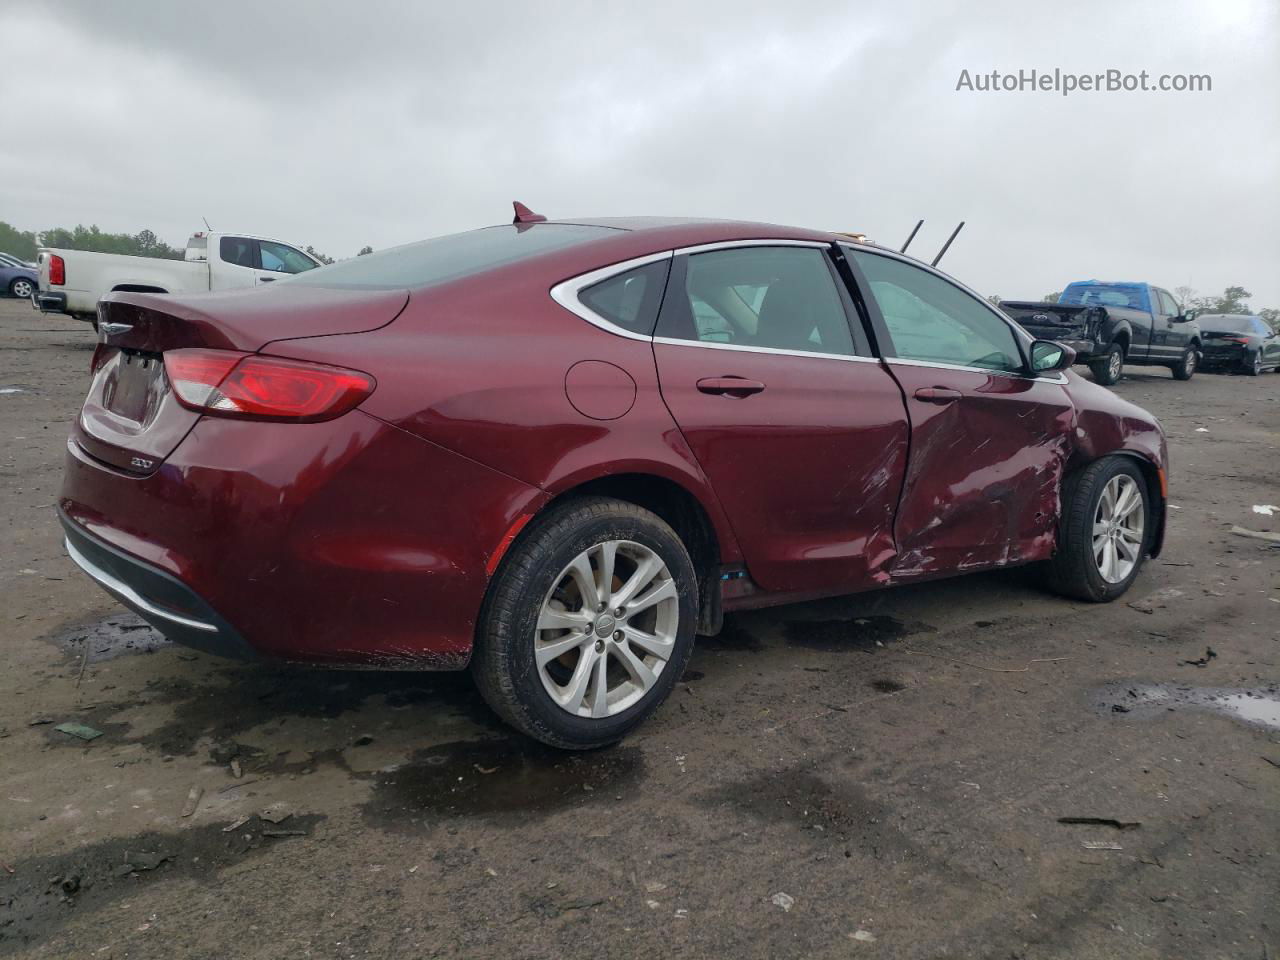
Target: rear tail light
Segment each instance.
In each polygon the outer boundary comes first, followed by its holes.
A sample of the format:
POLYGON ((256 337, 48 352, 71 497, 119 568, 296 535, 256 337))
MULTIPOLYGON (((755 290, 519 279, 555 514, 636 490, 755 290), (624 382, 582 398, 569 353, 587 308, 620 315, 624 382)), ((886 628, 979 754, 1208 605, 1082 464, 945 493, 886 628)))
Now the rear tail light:
POLYGON ((372 393, 376 385, 372 377, 362 372, 331 366, 230 351, 198 349, 181 349, 164 352, 165 371, 178 399, 184 406, 208 415, 235 418, 299 422, 314 422, 336 418, 356 407, 372 393))
POLYGON ((1221 341, 1242 344, 1247 344, 1249 341, 1247 337, 1240 337, 1228 336, 1219 338, 1221 341))
POLYGON ((65 262, 63 258, 57 255, 51 255, 49 263, 49 283, 52 285, 65 285, 65 262))

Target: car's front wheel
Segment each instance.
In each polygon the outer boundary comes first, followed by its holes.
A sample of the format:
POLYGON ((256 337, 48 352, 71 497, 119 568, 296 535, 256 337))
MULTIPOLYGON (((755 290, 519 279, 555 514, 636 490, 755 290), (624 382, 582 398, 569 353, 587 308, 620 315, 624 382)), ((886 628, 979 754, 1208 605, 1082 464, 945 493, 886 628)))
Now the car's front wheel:
POLYGON ((1112 343, 1105 352, 1089 362, 1090 369, 1096 382, 1106 386, 1114 385, 1120 380, 1124 361, 1123 347, 1117 343, 1112 343))
POLYGON ((1150 490, 1139 466, 1130 457, 1114 456, 1099 460, 1068 481, 1062 493, 1063 513, 1060 519, 1057 551, 1047 566, 1048 583, 1054 590, 1070 597, 1097 602, 1109 602, 1123 594, 1137 577, 1147 553, 1153 516, 1150 490))
POLYGON ((483 697, 504 720, 535 739, 565 749, 588 749, 614 743, 649 715, 665 699, 681 675, 691 653, 698 608, 697 578, 688 551, 676 532, 655 514, 638 506, 609 498, 590 497, 565 501, 534 521, 511 549, 491 583, 481 616, 471 670, 483 697))
POLYGON ((1178 363, 1171 368, 1175 380, 1185 381, 1191 379, 1198 367, 1199 353, 1195 346, 1190 346, 1184 352, 1178 363))
POLYGON ((34 291, 34 286, 30 280, 23 278, 18 278, 13 280, 10 286, 9 291, 12 296, 21 299, 29 299, 34 291))

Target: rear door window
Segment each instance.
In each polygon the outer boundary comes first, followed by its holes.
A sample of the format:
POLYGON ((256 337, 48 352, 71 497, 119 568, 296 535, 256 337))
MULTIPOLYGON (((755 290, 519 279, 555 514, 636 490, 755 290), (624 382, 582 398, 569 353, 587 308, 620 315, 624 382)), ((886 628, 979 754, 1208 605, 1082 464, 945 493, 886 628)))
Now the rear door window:
POLYGON ((257 241, 244 237, 224 236, 220 238, 219 249, 220 259, 227 263, 252 269, 258 269, 258 256, 257 241))
POLYGON ((667 292, 658 333, 667 338, 758 349, 855 356, 855 345, 846 313, 825 253, 818 248, 760 246, 728 249, 690 255, 685 263, 683 290, 667 292))

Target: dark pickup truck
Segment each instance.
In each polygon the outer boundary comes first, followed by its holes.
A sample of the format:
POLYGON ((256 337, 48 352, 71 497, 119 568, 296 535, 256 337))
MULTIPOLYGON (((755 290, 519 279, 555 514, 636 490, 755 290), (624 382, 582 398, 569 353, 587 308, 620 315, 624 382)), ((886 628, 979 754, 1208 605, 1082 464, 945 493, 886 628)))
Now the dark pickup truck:
POLYGON ((1185 312, 1167 290, 1144 283, 1089 281, 1072 282, 1061 294, 1057 303, 1014 301, 1002 301, 999 308, 1036 338, 1061 341, 1076 350, 1078 361, 1089 365, 1096 381, 1107 386, 1118 382, 1124 363, 1169 367, 1176 379, 1187 380, 1195 373, 1200 357, 1201 333, 1193 317, 1185 312))

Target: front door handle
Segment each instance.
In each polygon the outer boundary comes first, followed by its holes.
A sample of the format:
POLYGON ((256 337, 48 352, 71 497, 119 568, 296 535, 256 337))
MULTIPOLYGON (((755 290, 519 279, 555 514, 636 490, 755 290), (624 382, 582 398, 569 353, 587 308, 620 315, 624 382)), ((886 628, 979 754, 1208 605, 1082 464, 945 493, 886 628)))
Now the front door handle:
POLYGON ((276 278, 272 277, 259 277, 259 282, 265 283, 274 282, 276 278))
POLYGON ((919 388, 914 393, 915 398, 924 402, 939 404, 946 404, 959 400, 962 396, 960 391, 948 388, 933 387, 931 388, 919 388))
POLYGON ((762 392, 766 386, 761 382, 732 376, 716 378, 705 378, 697 381, 696 386, 700 392, 713 395, 722 395, 739 398, 762 392))

